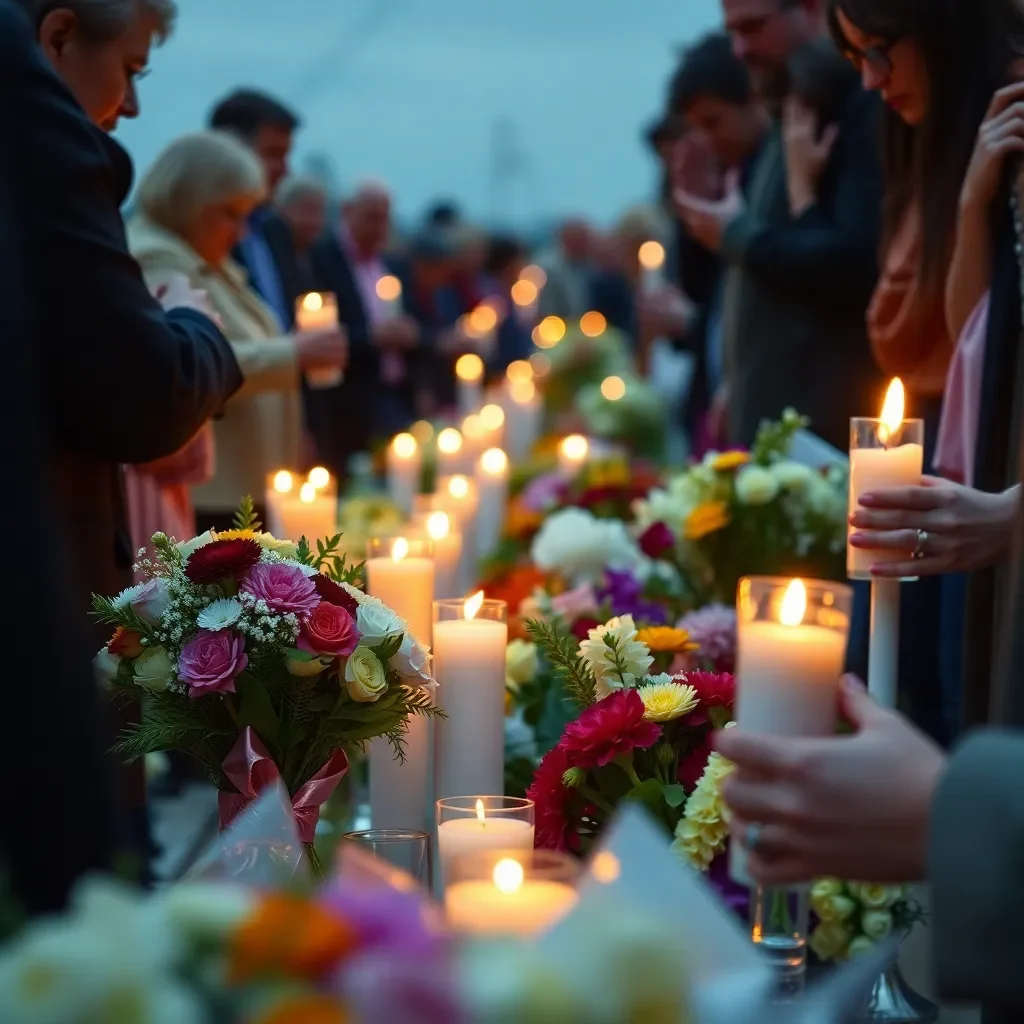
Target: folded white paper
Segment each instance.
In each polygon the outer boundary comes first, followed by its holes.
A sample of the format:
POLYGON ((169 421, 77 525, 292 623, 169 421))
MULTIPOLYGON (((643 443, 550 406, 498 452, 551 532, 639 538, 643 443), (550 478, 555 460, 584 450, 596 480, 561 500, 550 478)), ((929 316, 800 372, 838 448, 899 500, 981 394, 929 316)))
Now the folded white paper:
POLYGON ((835 467, 847 470, 849 460, 847 455, 829 444, 821 438, 802 428, 794 436, 789 453, 791 459, 816 470, 826 469, 835 467))

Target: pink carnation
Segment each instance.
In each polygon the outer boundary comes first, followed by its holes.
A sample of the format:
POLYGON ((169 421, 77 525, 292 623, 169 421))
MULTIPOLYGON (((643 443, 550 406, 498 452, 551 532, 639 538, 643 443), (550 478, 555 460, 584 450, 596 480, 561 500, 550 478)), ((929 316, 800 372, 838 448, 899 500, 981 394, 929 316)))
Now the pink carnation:
POLYGON ((202 629, 183 649, 178 661, 179 678, 190 686, 190 697, 199 697, 209 693, 235 692, 235 679, 248 665, 244 637, 234 630, 207 631, 202 629))
POLYGON ((654 745, 661 736, 661 728, 655 724, 644 720, 645 706, 638 692, 632 688, 616 692, 593 705, 582 713, 580 717, 566 728, 561 743, 565 747, 571 765, 587 769, 605 766, 617 757, 630 755, 634 749, 645 749, 654 745))
POLYGON ((563 776, 571 765, 566 748, 560 743, 545 756, 538 767, 526 795, 535 802, 536 824, 535 844, 537 848, 563 851, 579 849, 579 838, 571 822, 570 807, 574 792, 563 784, 563 776))
POLYGON ((551 598, 551 606, 552 612, 570 624, 582 616, 594 616, 600 606, 592 584, 587 583, 570 590, 566 591, 551 598))
POLYGON ((287 563, 257 563, 243 577, 240 584, 241 591, 265 602, 271 611, 281 614, 292 613, 299 615, 309 614, 318 605, 320 598, 314 581, 305 575, 299 567, 287 563))

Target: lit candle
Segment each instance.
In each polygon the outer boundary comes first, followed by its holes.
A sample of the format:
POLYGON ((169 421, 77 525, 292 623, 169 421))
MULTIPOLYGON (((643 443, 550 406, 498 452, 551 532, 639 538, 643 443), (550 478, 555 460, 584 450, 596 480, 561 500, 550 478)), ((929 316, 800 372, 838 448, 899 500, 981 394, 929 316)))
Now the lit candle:
POLYGON ((330 487, 332 478, 329 471, 325 467, 319 466, 311 469, 307 477, 307 482, 319 491, 325 490, 330 487))
POLYGON ((475 792, 503 793, 504 783, 505 652, 508 639, 505 601, 485 601, 482 591, 466 601, 434 602, 434 635, 435 677, 438 681, 438 698, 448 717, 438 722, 436 753, 437 796, 442 798, 475 792))
POLYGON ((465 474, 438 478, 435 503, 438 509, 446 512, 457 527, 462 537, 458 594, 466 594, 475 583, 477 564, 477 522, 479 502, 479 493, 476 483, 465 474))
MULTIPOLYGON (((485 800, 492 806, 502 804, 503 798, 489 797, 475 799, 475 813, 439 821, 437 825, 439 862, 441 878, 446 881, 450 876, 449 868, 458 858, 471 854, 510 850, 532 850, 535 842, 535 827, 531 815, 519 816, 518 812, 506 814, 502 811, 486 813, 485 800)), ((443 797, 438 802, 443 805, 446 801, 443 797)))
POLYGON ((590 451, 590 444, 587 438, 578 434, 573 434, 563 439, 559 446, 558 453, 559 466, 563 474, 568 477, 574 477, 578 475, 588 460, 590 451))
POLYGON ((531 329, 536 323, 540 290, 535 282, 525 277, 521 277, 511 288, 511 297, 516 309, 517 317, 522 325, 531 329))
POLYGON ((509 461, 506 453, 499 448, 490 448, 482 455, 477 466, 476 480, 479 496, 476 529, 477 554, 480 559, 494 552, 503 534, 508 497, 509 477, 509 461))
MULTIPOLYGON (((429 766, 432 729, 430 721, 422 716, 409 716, 409 727, 405 737, 405 763, 398 761, 388 741, 380 736, 370 743, 370 796, 371 820, 374 828, 412 828, 420 830, 428 823, 428 812, 432 797, 429 766)), ((425 646, 429 646, 431 637, 434 567, 431 543, 423 538, 404 537, 371 539, 366 564, 367 592, 382 601, 406 621, 412 634, 425 646)))
POLYGON ((480 410, 479 419, 482 432, 481 443, 481 451, 494 447, 502 447, 506 422, 506 413, 502 406, 496 403, 489 403, 480 410))
POLYGON ((485 444, 486 430, 479 414, 473 413, 466 416, 461 423, 460 429, 463 437, 464 449, 464 459, 467 466, 475 465, 479 457, 488 445, 485 444))
MULTIPOLYGON (((846 586, 818 581, 747 578, 740 581, 737 603, 738 629, 736 719, 738 728, 747 733, 783 736, 826 736, 835 732, 839 683, 846 652, 852 592, 846 586)), ((740 844, 732 844, 731 870, 735 881, 749 885, 740 844)))
POLYGON ((297 542, 304 536, 315 551, 316 541, 331 537, 336 533, 337 521, 337 498, 334 488, 318 489, 312 482, 304 481, 295 493, 295 478, 285 470, 274 474, 272 490, 268 493, 267 514, 269 532, 280 539, 288 539, 297 542))
POLYGON ((457 381, 457 398, 460 411, 464 414, 475 413, 482 405, 483 388, 484 364, 480 356, 475 353, 468 353, 459 357, 456 362, 455 369, 457 381))
POLYGON ((422 473, 422 455, 420 447, 411 433, 401 433, 394 438, 387 451, 387 484, 389 497, 408 517, 411 513, 415 496, 419 493, 422 473))
MULTIPOLYGON (((854 418, 851 422, 849 509, 851 514, 857 509, 862 495, 879 489, 920 485, 923 468, 923 420, 905 420, 905 392, 900 378, 895 378, 889 386, 880 419, 854 418)), ((871 578, 871 565, 905 560, 909 552, 886 549, 860 549, 848 545, 847 574, 850 579, 871 579, 871 593, 868 686, 871 693, 884 706, 895 707, 897 698, 899 641, 900 585, 898 580, 871 578)), ((848 535, 855 528, 848 526, 848 535)))
POLYGON ((664 246, 660 242, 653 240, 648 240, 641 245, 638 252, 638 258, 641 269, 641 290, 645 293, 658 292, 664 285, 663 269, 666 257, 664 246))
MULTIPOLYGON (((299 296, 296 301, 295 314, 295 323, 298 331, 324 331, 339 328, 336 296, 329 292, 311 292, 299 296)), ((343 370, 340 366, 305 370, 306 381, 311 388, 318 389, 337 386, 343 379, 343 370)))
POLYGON ((386 275, 378 279, 375 288, 380 307, 382 318, 387 319, 392 319, 402 314, 402 284, 396 276, 386 275))
POLYGON ((457 429, 449 427, 440 431, 437 437, 436 447, 437 453, 437 476, 445 476, 461 472, 463 463, 464 441, 461 433, 457 429))
POLYGON ((464 592, 460 587, 460 572, 462 541, 461 534, 449 515, 443 511, 438 510, 427 513, 422 525, 433 542, 435 569, 435 598, 440 599, 454 599, 464 592))
POLYGON ((456 932, 478 935, 502 935, 531 938, 544 933, 567 914, 576 902, 576 891, 564 882, 526 878, 523 867, 515 858, 498 860, 490 879, 463 881, 448 886, 445 892, 445 911, 449 926, 456 932))
POLYGON ((535 385, 532 379, 515 379, 508 382, 505 407, 506 415, 505 446, 511 459, 516 462, 522 461, 528 457, 540 437, 543 417, 543 407, 535 385))
POLYGON ((490 358, 493 353, 496 342, 496 333, 499 317, 495 308, 490 303, 486 302, 476 307, 469 315, 463 318, 462 325, 464 333, 474 342, 476 350, 486 359, 490 358))

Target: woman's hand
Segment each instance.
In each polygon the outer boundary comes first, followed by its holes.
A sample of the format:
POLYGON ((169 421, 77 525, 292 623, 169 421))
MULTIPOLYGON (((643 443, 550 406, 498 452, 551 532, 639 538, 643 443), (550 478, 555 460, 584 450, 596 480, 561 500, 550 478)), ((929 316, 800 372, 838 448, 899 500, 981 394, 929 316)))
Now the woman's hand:
POLYGON ((298 332, 292 336, 299 366, 303 371, 310 370, 333 368, 343 369, 348 363, 348 343, 347 332, 343 326, 331 329, 298 332))
POLYGON ((749 856, 749 871, 764 886, 783 886, 828 876, 886 883, 915 881, 924 878, 931 803, 945 760, 941 750, 897 713, 879 707, 855 678, 843 680, 842 709, 857 731, 851 736, 804 738, 747 735, 734 728, 715 733, 715 749, 737 765, 737 771, 725 781, 724 796, 735 816, 732 826, 733 839, 748 844, 756 833, 757 841, 749 856))
POLYGON ((799 216, 815 202, 818 184, 831 155, 838 133, 838 125, 829 125, 820 132, 816 113, 795 96, 789 96, 785 102, 783 117, 783 133, 790 211, 793 216, 799 216))
POLYGON ((961 207, 986 209, 996 196, 1005 160, 1010 153, 1024 153, 1024 82, 1016 82, 999 90, 995 93, 979 130, 977 140, 961 191, 961 207))
POLYGON ((920 487, 894 488, 861 495, 859 508, 850 516, 850 522, 858 531, 850 536, 850 546, 868 550, 894 550, 907 552, 907 560, 872 566, 872 573, 878 577, 901 578, 972 570, 993 565, 1010 547, 1020 496, 1020 486, 999 494, 990 494, 937 478, 925 476, 920 487), (911 557, 922 538, 920 531, 926 534, 921 545, 922 557, 915 559, 911 557))

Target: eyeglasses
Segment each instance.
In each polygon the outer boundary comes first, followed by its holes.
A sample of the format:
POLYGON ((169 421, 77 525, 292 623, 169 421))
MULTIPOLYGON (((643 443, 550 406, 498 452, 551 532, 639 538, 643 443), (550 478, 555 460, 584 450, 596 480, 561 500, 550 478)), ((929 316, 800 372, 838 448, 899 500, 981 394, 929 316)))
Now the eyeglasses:
POLYGON ((896 40, 889 43, 881 44, 860 50, 852 47, 845 49, 844 54, 857 70, 862 74, 867 67, 876 74, 885 77, 892 73, 893 67, 891 52, 900 40, 896 40))

